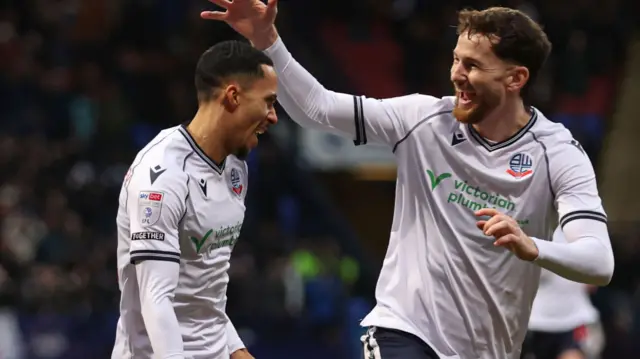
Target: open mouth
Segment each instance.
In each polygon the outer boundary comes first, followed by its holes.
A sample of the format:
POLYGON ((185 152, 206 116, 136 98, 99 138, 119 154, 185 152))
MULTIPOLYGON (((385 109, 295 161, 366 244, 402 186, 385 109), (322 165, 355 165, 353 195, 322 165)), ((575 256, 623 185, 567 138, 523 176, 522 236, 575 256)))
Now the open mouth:
POLYGON ((458 91, 460 90, 457 91, 458 95, 458 99, 459 103, 463 105, 467 105, 473 102, 473 99, 475 95, 473 92, 463 91, 458 91))
POLYGON ((254 133, 255 133, 256 136, 258 136, 262 135, 267 132, 267 130, 268 126, 264 125, 266 126, 261 126, 256 129, 254 133))

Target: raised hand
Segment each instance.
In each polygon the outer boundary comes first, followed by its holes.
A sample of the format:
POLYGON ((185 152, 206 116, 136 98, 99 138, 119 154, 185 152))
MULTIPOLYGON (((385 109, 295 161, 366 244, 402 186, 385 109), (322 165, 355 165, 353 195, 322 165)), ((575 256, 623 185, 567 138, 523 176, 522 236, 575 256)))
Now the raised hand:
POLYGON ((518 258, 528 261, 533 261, 538 257, 539 253, 538 249, 534 241, 526 235, 516 221, 511 217, 501 213, 495 209, 489 208, 485 208, 475 212, 475 215, 479 217, 489 216, 491 218, 487 220, 479 220, 476 224, 478 228, 482 230, 484 234, 495 238, 494 245, 505 247, 515 254, 518 258))
POLYGON ((211 2, 223 8, 225 11, 202 11, 201 18, 208 20, 224 21, 236 31, 253 43, 256 48, 262 50, 272 45, 277 39, 277 34, 274 24, 277 12, 277 0, 270 0, 265 4, 259 0, 208 0, 211 2))

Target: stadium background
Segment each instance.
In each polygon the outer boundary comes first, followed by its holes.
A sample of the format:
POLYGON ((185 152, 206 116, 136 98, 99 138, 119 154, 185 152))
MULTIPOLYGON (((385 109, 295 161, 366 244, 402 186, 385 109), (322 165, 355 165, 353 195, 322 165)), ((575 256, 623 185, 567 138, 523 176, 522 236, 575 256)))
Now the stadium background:
MULTIPOLYGON (((161 129, 191 119, 196 105, 192 82, 195 63, 202 51, 218 41, 236 37, 225 25, 199 21, 199 11, 213 7, 203 0, 1 0, 0 13, 0 358, 108 358, 113 340, 119 295, 116 280, 114 219, 120 182, 135 153, 161 129)), ((384 98, 414 92, 444 95, 452 92, 448 79, 456 10, 464 6, 506 5, 522 9, 543 23, 554 45, 553 56, 536 86, 534 104, 554 120, 565 123, 585 147, 597 168, 601 192, 609 214, 617 263, 612 284, 592 294, 608 334, 604 358, 640 358, 640 201, 637 135, 640 131, 640 43, 635 35, 638 2, 630 0, 537 1, 337 0, 311 1, 281 0, 278 27, 293 55, 330 89, 384 98)), ((374 285, 386 246, 393 205, 393 158, 381 148, 354 149, 349 140, 299 129, 280 111, 280 123, 250 157, 251 179, 244 233, 233 254, 228 313, 256 358, 356 358, 360 331, 356 323, 372 306, 374 285)))

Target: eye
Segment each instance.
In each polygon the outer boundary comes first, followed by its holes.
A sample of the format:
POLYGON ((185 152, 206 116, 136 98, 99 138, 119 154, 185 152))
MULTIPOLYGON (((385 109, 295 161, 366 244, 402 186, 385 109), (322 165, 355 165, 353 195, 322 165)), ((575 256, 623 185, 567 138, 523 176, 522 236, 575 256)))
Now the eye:
POLYGON ((273 108, 276 102, 276 97, 274 96, 270 96, 266 98, 265 97, 265 101, 267 105, 270 109, 273 108))

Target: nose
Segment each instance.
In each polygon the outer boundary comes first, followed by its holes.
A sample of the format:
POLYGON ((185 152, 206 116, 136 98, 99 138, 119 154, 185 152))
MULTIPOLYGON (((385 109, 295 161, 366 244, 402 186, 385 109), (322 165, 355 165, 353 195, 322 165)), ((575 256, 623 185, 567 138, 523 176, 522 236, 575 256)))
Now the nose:
POLYGON ((267 117, 267 121, 272 125, 273 125, 277 124, 278 120, 278 118, 275 109, 274 109, 270 111, 267 117))
POLYGON ((451 72, 450 77, 451 81, 456 84, 464 82, 466 77, 465 71, 463 67, 460 63, 453 63, 451 68, 451 72))

